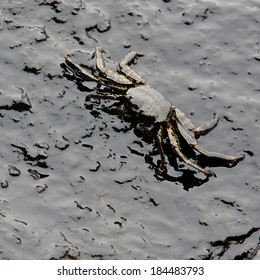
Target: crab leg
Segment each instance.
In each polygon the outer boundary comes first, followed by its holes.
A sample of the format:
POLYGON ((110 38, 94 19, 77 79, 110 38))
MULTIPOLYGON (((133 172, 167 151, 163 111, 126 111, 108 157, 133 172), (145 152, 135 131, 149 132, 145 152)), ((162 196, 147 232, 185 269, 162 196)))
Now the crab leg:
POLYGON ((108 79, 115 82, 116 83, 126 85, 131 85, 132 83, 132 81, 131 81, 124 76, 112 70, 105 67, 105 63, 103 55, 104 52, 105 54, 105 50, 102 47, 98 46, 96 46, 96 63, 97 67, 102 74, 108 79))
POLYGON ((186 114, 176 107, 174 105, 173 108, 176 114, 177 120, 178 121, 186 128, 191 131, 193 131, 196 127, 192 122, 187 116, 186 114))
POLYGON ((98 100, 102 99, 106 100, 104 99, 111 100, 115 100, 125 95, 115 94, 88 94, 85 99, 85 101, 88 101, 93 98, 94 99, 98 99, 98 100))
POLYGON ((167 131, 170 142, 174 149, 174 150, 179 157, 187 164, 191 166, 205 174, 207 176, 212 176, 216 177, 215 173, 211 170, 207 169, 203 169, 202 167, 188 159, 181 151, 180 145, 179 141, 172 128, 168 126, 167 131))
POLYGON ((176 107, 175 106, 175 111, 178 121, 186 128, 193 132, 195 136, 196 137, 207 134, 210 131, 218 124, 219 118, 216 113, 212 120, 208 121, 197 127, 193 124, 191 120, 186 116, 186 114, 176 107))
POLYGON ((69 66, 76 69, 86 78, 93 80, 97 82, 101 82, 101 80, 96 77, 84 69, 84 68, 77 64, 72 61, 69 57, 65 57, 65 60, 68 65, 69 66))
POLYGON ((119 63, 119 64, 128 65, 130 66, 133 62, 136 57, 140 57, 145 55, 144 54, 135 52, 136 51, 132 51, 126 55, 119 63))
POLYGON ((189 134, 189 133, 181 123, 177 122, 177 126, 180 133, 184 138, 188 144, 199 152, 207 157, 224 160, 232 163, 236 163, 236 162, 244 159, 245 155, 243 154, 241 154, 237 156, 230 156, 223 154, 215 152, 210 152, 205 150, 200 147, 196 139, 189 134))
POLYGON ((143 56, 143 54, 132 51, 124 57, 125 58, 118 63, 121 72, 122 72, 128 77, 129 77, 139 83, 144 84, 145 84, 145 80, 135 71, 130 67, 130 65, 134 60, 137 57, 143 56))
POLYGON ((102 72, 105 74, 105 64, 103 56, 103 53, 105 53, 105 49, 100 46, 97 45, 96 48, 96 60, 97 68, 102 72))
POLYGON ((219 119, 218 115, 216 114, 215 114, 213 119, 210 120, 197 127, 194 129, 193 130, 195 137, 199 137, 198 136, 207 134, 207 133, 217 126, 219 119))
POLYGON ((69 66, 73 68, 78 70, 85 78, 95 81, 100 84, 106 86, 108 86, 112 88, 123 90, 127 90, 129 87, 123 85, 119 85, 111 81, 101 77, 97 77, 92 74, 84 69, 84 68, 72 61, 70 58, 66 57, 65 56, 65 60, 68 65, 69 66))
POLYGON ((157 135, 157 140, 159 148, 160 155, 161 159, 161 165, 164 169, 165 165, 165 156, 162 143, 163 135, 163 129, 162 125, 160 125, 157 135))

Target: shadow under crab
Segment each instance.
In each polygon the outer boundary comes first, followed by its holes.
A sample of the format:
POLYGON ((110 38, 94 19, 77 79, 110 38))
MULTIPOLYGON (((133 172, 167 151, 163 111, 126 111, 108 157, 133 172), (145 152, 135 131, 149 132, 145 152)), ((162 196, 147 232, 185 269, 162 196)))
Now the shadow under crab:
POLYGON ((211 120, 199 126, 195 126, 189 118, 178 108, 169 101, 163 97, 163 95, 151 86, 137 73, 130 66, 138 56, 142 56, 142 54, 133 51, 126 55, 124 59, 119 62, 117 71, 106 68, 104 56, 105 50, 101 47, 96 45, 96 64, 98 75, 91 72, 79 65, 75 63, 68 57, 65 58, 66 64, 72 69, 77 71, 82 75, 84 79, 94 81, 100 86, 104 86, 109 89, 109 93, 104 90, 100 90, 96 93, 86 95, 86 101, 93 99, 98 99, 119 100, 131 114, 153 129, 161 159, 160 164, 160 169, 167 173, 164 139, 170 145, 172 150, 183 162, 201 172, 208 177, 212 176, 216 176, 213 170, 204 168, 198 161, 199 155, 211 161, 219 162, 219 165, 233 166, 245 158, 244 154, 230 156, 220 153, 207 151, 201 148, 197 140, 201 135, 205 135, 217 125, 219 119, 217 115, 211 120), (191 149, 195 157, 194 161, 187 155, 185 146, 191 149))

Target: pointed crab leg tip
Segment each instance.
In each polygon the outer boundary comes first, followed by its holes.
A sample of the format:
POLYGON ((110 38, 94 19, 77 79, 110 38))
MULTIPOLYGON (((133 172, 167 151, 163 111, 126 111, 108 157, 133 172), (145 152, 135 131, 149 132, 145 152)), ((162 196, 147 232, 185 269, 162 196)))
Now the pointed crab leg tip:
POLYGON ((239 160, 243 160, 245 158, 245 154, 240 154, 239 156, 239 160))
POLYGON ((245 154, 241 154, 235 157, 233 162, 236 163, 243 160, 245 158, 245 154))
POLYGON ((106 52, 104 48, 98 45, 97 44, 96 49, 103 53, 105 53, 106 52))
POLYGON ((211 170, 205 170, 204 173, 206 176, 211 177, 215 177, 216 178, 217 177, 215 173, 211 170))
POLYGON ((71 65, 75 66, 75 64, 71 59, 71 58, 67 56, 63 57, 65 58, 65 63, 69 66, 73 66, 71 65))

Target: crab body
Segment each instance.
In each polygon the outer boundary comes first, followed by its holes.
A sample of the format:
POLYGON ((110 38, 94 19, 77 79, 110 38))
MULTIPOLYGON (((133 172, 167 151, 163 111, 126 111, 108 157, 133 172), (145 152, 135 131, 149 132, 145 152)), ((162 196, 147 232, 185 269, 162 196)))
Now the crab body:
POLYGON ((162 94, 150 86, 148 85, 142 85, 135 87, 131 88, 127 91, 127 95, 130 101, 133 105, 133 107, 137 111, 148 117, 153 117, 155 122, 162 122, 167 120, 167 117, 170 111, 172 106, 170 102, 164 98, 162 94))
POLYGON ((212 170, 201 167, 197 162, 192 160, 186 156, 180 143, 183 139, 193 150, 206 157, 221 160, 231 165, 233 165, 245 158, 244 154, 233 156, 226 155, 219 153, 207 151, 200 147, 197 138, 201 135, 205 135, 217 125, 219 119, 217 115, 211 120, 199 126, 195 126, 191 120, 178 108, 173 105, 158 91, 151 86, 135 71, 130 66, 137 56, 142 56, 142 53, 131 52, 124 57, 118 64, 118 71, 114 71, 110 69, 106 68, 103 55, 105 51, 101 46, 96 46, 96 61, 97 69, 100 73, 98 76, 91 73, 84 68, 77 64, 67 57, 65 58, 67 65, 79 71, 86 79, 94 80, 100 85, 111 88, 112 94, 102 93, 89 94, 85 97, 87 101, 93 98, 98 99, 109 99, 113 100, 123 98, 127 100, 131 105, 133 112, 148 117, 157 128, 156 141, 161 157, 161 166, 165 169, 165 156, 163 144, 163 139, 167 138, 174 152, 182 161, 203 173, 207 176, 216 176, 212 170))

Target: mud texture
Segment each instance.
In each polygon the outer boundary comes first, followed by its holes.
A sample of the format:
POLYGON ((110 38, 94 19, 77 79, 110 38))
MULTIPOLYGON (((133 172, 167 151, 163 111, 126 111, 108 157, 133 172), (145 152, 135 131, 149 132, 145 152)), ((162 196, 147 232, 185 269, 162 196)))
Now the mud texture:
POLYGON ((0 132, 0 259, 259 259, 260 207, 260 152, 259 148, 260 76, 259 72, 260 54, 260 6, 257 0, 225 1, 165 1, 37 0, 26 0, 16 1, 2 0, 0 6, 0 132), (228 154, 246 153, 245 159, 234 167, 211 166, 218 178, 208 178, 184 164, 168 151, 168 176, 158 176, 156 165, 160 158, 153 138, 148 141, 142 138, 128 120, 109 108, 111 101, 85 102, 85 96, 94 91, 96 83, 75 79, 76 73, 67 73, 64 57, 70 55, 76 62, 92 68, 94 63, 93 54, 97 43, 107 49, 108 67, 133 50, 144 53, 134 68, 149 83, 198 124, 210 119, 216 111, 220 117, 219 125, 207 135, 198 139, 205 149, 228 154))

